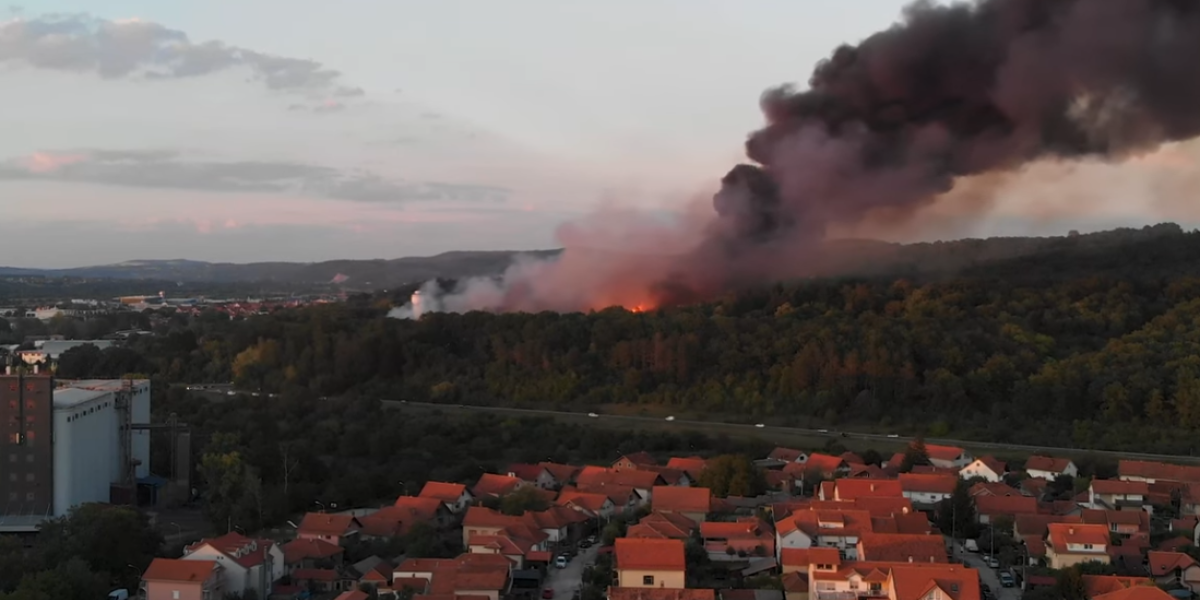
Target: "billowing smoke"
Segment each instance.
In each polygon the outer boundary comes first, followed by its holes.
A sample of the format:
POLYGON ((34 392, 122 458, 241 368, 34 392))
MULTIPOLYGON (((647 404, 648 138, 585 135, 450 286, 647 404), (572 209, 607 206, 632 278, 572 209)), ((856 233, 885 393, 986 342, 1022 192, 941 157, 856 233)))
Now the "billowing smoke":
POLYGON ((631 308, 693 301, 772 278, 802 274, 811 267, 826 231, 860 222, 882 212, 896 218, 910 216, 953 190, 965 178, 1009 173, 1035 161, 1095 158, 1118 161, 1200 133, 1200 2, 1193 0, 984 0, 945 6, 922 0, 905 8, 901 22, 853 46, 842 46, 818 64, 804 91, 782 86, 761 96, 766 125, 747 139, 746 154, 755 164, 736 165, 723 179, 708 217, 664 228, 626 219, 615 230, 606 219, 574 226, 560 237, 566 251, 554 262, 516 264, 499 280, 470 281, 440 299, 441 310, 580 310, 619 305, 631 308), (575 238, 593 226, 605 241, 618 243, 628 254, 590 251, 575 238))

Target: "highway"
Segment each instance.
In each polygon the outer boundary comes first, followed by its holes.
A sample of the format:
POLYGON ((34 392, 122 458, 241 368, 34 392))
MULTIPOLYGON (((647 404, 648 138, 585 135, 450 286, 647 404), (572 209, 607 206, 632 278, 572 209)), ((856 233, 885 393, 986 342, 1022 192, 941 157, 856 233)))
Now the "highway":
MULTIPOLYGON (((696 420, 673 418, 669 421, 661 417, 601 414, 589 418, 589 413, 470 405, 415 402, 382 399, 383 407, 396 409, 406 407, 452 411, 470 411, 523 416, 535 416, 577 421, 595 420, 607 423, 628 423, 632 425, 649 425, 682 429, 696 429, 742 435, 757 435, 766 439, 778 436, 803 436, 817 438, 843 439, 900 445, 910 442, 916 438, 895 435, 801 428, 696 420)), ((1024 454, 1070 455, 1074 456, 1086 454, 1117 459, 1128 459, 1200 464, 1200 457, 1091 449, 987 442, 942 438, 924 438, 925 443, 955 446, 976 451, 997 451, 1024 454)), ((201 393, 213 400, 230 398, 231 386, 193 385, 187 387, 195 393, 201 393)))

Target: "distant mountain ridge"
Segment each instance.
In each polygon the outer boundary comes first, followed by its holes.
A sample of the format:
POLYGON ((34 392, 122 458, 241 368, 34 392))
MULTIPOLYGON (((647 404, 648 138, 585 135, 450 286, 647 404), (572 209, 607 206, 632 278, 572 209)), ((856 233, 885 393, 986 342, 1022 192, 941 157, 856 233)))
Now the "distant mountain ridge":
MULTIPOLYGON (((189 283, 251 283, 318 284, 341 283, 357 289, 378 289, 422 282, 437 278, 452 279, 501 274, 517 257, 552 258, 561 253, 561 249, 522 251, 453 251, 432 256, 366 260, 334 260, 310 263, 288 262, 218 263, 180 259, 162 260, 136 260, 108 265, 62 269, 35 269, 0 267, 0 277, 57 277, 91 279, 166 281, 189 283)), ((1040 237, 1002 237, 902 244, 863 239, 835 240, 825 244, 820 261, 824 274, 887 274, 948 273, 1035 254, 1055 253, 1082 259, 1094 249, 1166 236, 1184 235, 1183 229, 1172 222, 1138 228, 1123 228, 1095 233, 1040 237)))

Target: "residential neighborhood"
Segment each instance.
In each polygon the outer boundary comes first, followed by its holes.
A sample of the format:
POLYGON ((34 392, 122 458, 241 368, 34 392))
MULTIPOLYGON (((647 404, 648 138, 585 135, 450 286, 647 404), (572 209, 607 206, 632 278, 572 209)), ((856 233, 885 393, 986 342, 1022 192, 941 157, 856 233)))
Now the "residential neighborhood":
POLYGON ((425 482, 416 496, 402 496, 386 507, 307 512, 286 541, 234 532, 188 544, 181 557, 156 559, 143 575, 142 591, 147 600, 231 597, 384 599, 699 600, 850 600, 885 597, 891 600, 1007 600, 1057 589, 1059 573, 1082 568, 1087 599, 1119 600, 1135 589, 1140 600, 1200 591, 1200 563, 1188 551, 1196 546, 1200 510, 1200 468, 1121 460, 1112 478, 1074 478, 1080 469, 1068 458, 1032 456, 1016 469, 992 456, 973 457, 962 448, 917 444, 875 465, 850 452, 836 455, 781 448, 751 462, 762 486, 754 496, 715 493, 705 483, 723 481, 722 462, 699 456, 655 456, 645 452, 621 455, 609 465, 512 464, 502 473, 485 473, 472 482, 425 482), (443 555, 430 550, 430 542, 446 549, 443 555))

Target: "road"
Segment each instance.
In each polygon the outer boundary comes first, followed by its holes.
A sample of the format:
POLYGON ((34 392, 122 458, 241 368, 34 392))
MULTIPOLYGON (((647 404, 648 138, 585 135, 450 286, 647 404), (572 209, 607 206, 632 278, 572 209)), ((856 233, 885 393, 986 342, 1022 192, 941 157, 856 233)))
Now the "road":
POLYGON ((1007 588, 1002 587, 999 581, 997 571, 984 563, 983 554, 965 552, 960 554, 967 566, 977 569, 979 571, 981 582, 989 587, 996 595, 999 600, 1019 600, 1021 593, 1019 587, 1007 588))
MULTIPOLYGON (((607 422, 638 424, 653 424, 659 427, 674 427, 682 429, 699 429, 729 433, 754 434, 770 439, 771 434, 808 436, 815 438, 829 438, 888 443, 898 445, 906 444, 916 438, 895 435, 786 427, 766 425, 759 427, 753 424, 677 419, 668 422, 659 417, 604 414, 595 418, 607 422)), ((977 451, 1007 451, 1028 454, 1072 455, 1087 454, 1116 458, 1200 464, 1200 456, 1169 455, 1095 449, 985 442, 943 438, 924 438, 925 443, 956 446, 977 451)), ((386 408, 416 407, 455 411, 471 411, 580 420, 587 418, 587 413, 533 409, 413 402, 383 399, 382 403, 386 408)), ((208 386, 220 388, 212 390, 198 390, 194 384, 191 390, 214 400, 229 398, 230 386, 208 386)))
POLYGON ((560 569, 550 566, 547 579, 542 588, 554 589, 554 600, 570 600, 575 591, 581 588, 584 569, 586 564, 595 563, 599 546, 594 546, 582 551, 570 561, 565 569, 560 569))

